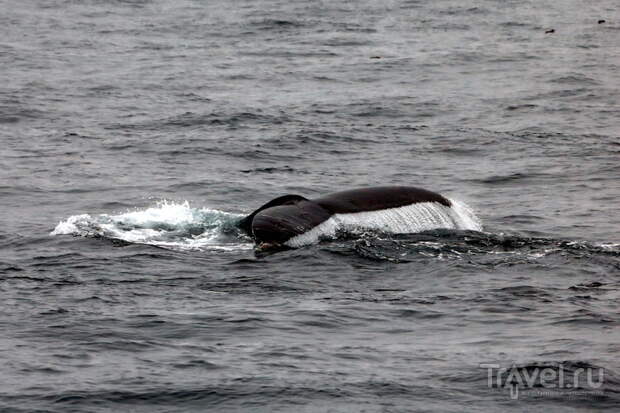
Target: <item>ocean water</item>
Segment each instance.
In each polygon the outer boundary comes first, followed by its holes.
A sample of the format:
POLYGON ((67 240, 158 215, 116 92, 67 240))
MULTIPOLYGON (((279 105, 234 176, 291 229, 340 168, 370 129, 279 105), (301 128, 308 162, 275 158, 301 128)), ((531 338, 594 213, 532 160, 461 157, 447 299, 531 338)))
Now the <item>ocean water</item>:
POLYGON ((620 406, 620 15, 617 1, 529 0, 356 1, 86 0, 14 1, 0 0, 0 410, 4 412, 201 412, 205 411, 310 412, 612 411, 620 406), (252 241, 236 230, 235 221, 272 198, 289 193, 312 197, 339 190, 375 185, 412 185, 435 191, 470 206, 482 224, 481 230, 438 230, 411 234, 357 233, 274 254, 255 253, 252 241))

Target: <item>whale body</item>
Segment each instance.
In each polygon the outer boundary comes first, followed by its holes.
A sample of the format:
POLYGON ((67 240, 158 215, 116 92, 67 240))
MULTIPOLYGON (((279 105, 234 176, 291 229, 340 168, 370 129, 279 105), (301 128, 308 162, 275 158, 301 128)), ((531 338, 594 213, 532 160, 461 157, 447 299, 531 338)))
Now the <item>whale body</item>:
POLYGON ((356 189, 332 193, 316 199, 308 199, 299 195, 285 195, 274 199, 265 204, 240 221, 239 227, 252 237, 259 247, 299 247, 316 242, 323 237, 334 237, 339 230, 378 230, 393 233, 413 233, 440 228, 481 230, 480 222, 466 205, 425 189, 403 186, 385 186, 356 189))

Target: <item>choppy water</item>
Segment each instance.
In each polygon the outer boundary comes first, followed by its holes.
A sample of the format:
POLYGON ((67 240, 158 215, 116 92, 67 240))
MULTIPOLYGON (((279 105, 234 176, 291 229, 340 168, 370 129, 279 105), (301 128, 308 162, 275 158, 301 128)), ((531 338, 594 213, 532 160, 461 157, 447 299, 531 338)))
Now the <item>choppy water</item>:
MULTIPOLYGON (((620 406, 620 236, 620 106, 620 17, 617 1, 389 1, 385 2, 233 1, 29 1, 0 1, 0 187, 2 211, 0 218, 0 410, 6 411, 277 411, 589 411, 620 406), (311 197, 338 190, 379 184, 420 186, 468 203, 483 223, 483 232, 443 230, 411 235, 357 234, 274 255, 255 255, 251 241, 236 231, 233 221, 270 199, 289 192, 311 197), (519 399, 511 400, 509 386, 488 385, 484 363, 515 364, 521 373, 548 366, 573 378, 578 369, 605 368, 604 384, 595 392, 585 385, 537 396, 522 385, 519 399)), ((538 381, 533 390, 549 390, 538 381)))

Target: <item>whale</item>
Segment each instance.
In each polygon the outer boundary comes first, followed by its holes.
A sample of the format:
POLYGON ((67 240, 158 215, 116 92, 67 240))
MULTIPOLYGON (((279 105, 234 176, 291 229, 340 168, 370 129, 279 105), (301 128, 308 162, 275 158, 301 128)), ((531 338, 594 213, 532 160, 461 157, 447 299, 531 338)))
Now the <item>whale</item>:
POLYGON ((239 221, 237 226, 255 241, 258 249, 287 248, 296 248, 315 243, 325 238, 335 238, 341 230, 350 232, 374 230, 397 234, 402 233, 414 233, 443 228, 481 230, 480 222, 471 209, 464 204, 425 189, 407 186, 380 186, 354 189, 336 192, 314 199, 309 199, 301 195, 289 194, 278 197, 266 203, 239 221))

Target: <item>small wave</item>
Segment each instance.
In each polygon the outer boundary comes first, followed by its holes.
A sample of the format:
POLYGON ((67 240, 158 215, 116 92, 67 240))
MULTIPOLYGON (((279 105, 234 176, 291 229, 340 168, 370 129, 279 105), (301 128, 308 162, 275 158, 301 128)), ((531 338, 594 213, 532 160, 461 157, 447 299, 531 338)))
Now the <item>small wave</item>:
POLYGON ((599 85, 600 82, 581 73, 571 73, 566 75, 551 79, 550 80, 551 83, 570 84, 579 84, 594 85, 599 85))
POLYGON ((249 22, 248 26, 259 30, 280 32, 297 28, 301 28, 312 24, 311 22, 298 20, 288 19, 280 19, 266 18, 268 19, 254 20, 249 22))
POLYGON ((192 208, 187 201, 180 203, 165 201, 159 201, 156 206, 141 210, 137 210, 115 215, 102 214, 98 215, 83 214, 71 216, 57 225, 50 235, 70 235, 86 237, 101 237, 133 243, 147 244, 177 250, 200 250, 213 249, 226 250, 251 249, 253 244, 248 240, 242 238, 235 224, 243 215, 205 208, 192 208))
POLYGON ((230 113, 229 112, 210 112, 204 113, 186 112, 161 119, 154 120, 136 123, 121 123, 110 125, 107 128, 114 129, 124 129, 160 130, 163 128, 191 128, 214 127, 220 126, 233 128, 242 127, 255 124, 267 124, 272 125, 285 123, 289 119, 281 114, 264 114, 260 112, 243 111, 230 113))
MULTIPOLYGON (((551 262, 557 265, 558 260, 571 260, 587 257, 590 261, 595 260, 598 264, 613 270, 619 268, 620 249, 614 244, 602 246, 584 241, 570 241, 545 238, 535 238, 516 235, 496 234, 478 231, 451 229, 435 229, 418 233, 404 234, 374 234, 362 233, 360 237, 341 238, 340 242, 320 246, 322 249, 334 254, 344 256, 352 255, 373 261, 383 261, 401 263, 428 259, 467 261, 468 265, 487 268, 537 262, 551 262)), ((597 283, 586 286, 579 285, 570 288, 574 290, 586 291, 597 283)))

